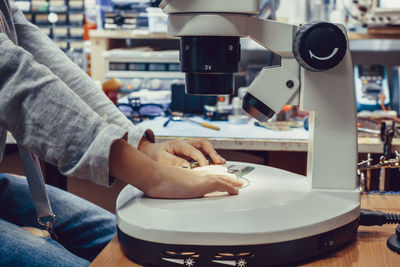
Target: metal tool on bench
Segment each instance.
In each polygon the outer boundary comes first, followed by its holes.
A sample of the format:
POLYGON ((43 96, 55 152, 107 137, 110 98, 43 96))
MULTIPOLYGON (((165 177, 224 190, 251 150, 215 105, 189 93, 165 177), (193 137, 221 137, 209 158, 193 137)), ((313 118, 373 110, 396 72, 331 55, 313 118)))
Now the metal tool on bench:
POLYGON ((359 21, 365 25, 372 26, 400 25, 400 2, 393 0, 367 0, 359 1, 345 0, 346 6, 350 16, 355 19, 359 21))
MULTIPOLYGON (((395 123, 393 120, 392 126, 388 128, 385 122, 381 122, 381 139, 384 144, 383 149, 383 156, 381 157, 381 161, 383 161, 387 159, 390 159, 392 154, 392 142, 395 132, 395 123)), ((380 173, 379 182, 379 191, 383 192, 384 190, 385 192, 387 182, 388 182, 386 178, 387 173, 386 173, 385 169, 381 169, 380 173)))
POLYGON ((385 170, 388 169, 396 169, 400 170, 400 153, 397 151, 395 151, 395 156, 391 158, 385 158, 385 156, 381 156, 378 163, 374 164, 371 164, 373 160, 368 153, 368 159, 358 163, 358 173, 362 181, 361 186, 363 186, 366 192, 370 191, 371 174, 371 170, 380 169, 379 186, 379 192, 385 192, 386 175, 385 170), (367 175, 366 180, 363 171, 366 171, 367 175))
POLYGON ((360 201, 360 192, 357 186, 357 148, 355 95, 353 83, 353 67, 344 26, 323 22, 313 22, 299 26, 255 18, 253 14, 259 13, 259 0, 165 0, 160 6, 169 14, 168 25, 170 35, 181 37, 181 69, 186 75, 186 93, 224 95, 233 93, 233 73, 238 71, 240 56, 240 38, 249 36, 281 57, 281 65, 262 69, 249 88, 243 100, 243 109, 258 120, 266 121, 286 104, 300 105, 300 109, 310 111, 308 159, 307 176, 296 174, 270 167, 237 162, 231 164, 250 165, 255 169, 246 175, 249 185, 241 189, 238 196, 223 196, 184 200, 154 199, 147 197, 139 190, 131 186, 125 187, 118 196, 116 211, 118 226, 118 238, 125 254, 134 261, 153 266, 260 266, 286 264, 319 255, 336 249, 353 240, 357 233, 360 201))
POLYGON ((362 171, 365 170, 379 169, 394 168, 400 168, 400 153, 397 151, 395 151, 395 156, 396 157, 387 159, 383 156, 380 157, 379 163, 372 165, 371 164, 372 160, 373 161, 370 157, 366 160, 359 163, 358 164, 358 170, 362 171))
POLYGON ((163 125, 163 127, 167 127, 171 121, 186 121, 200 125, 200 126, 214 130, 220 130, 220 127, 204 122, 200 122, 190 118, 189 116, 185 116, 185 115, 179 112, 173 112, 171 115, 163 125))
POLYGON ((368 154, 368 159, 358 163, 358 169, 359 175, 365 176, 360 172, 365 171, 367 172, 365 190, 370 191, 371 170, 376 169, 380 169, 379 184, 379 191, 383 193, 386 189, 386 186, 388 182, 387 177, 386 169, 400 168, 400 155, 396 150, 393 158, 392 147, 392 142, 397 129, 393 120, 391 127, 387 127, 387 125, 385 122, 381 122, 380 136, 383 143, 383 153, 379 160, 380 161, 376 164, 371 165, 373 160, 370 154, 368 154))

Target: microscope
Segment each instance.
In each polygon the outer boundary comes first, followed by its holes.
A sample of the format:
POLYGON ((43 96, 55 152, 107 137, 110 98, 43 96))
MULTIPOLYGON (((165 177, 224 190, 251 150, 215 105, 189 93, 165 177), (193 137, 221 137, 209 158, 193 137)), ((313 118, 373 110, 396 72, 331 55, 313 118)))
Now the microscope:
POLYGON ((168 15, 168 33, 181 38, 180 54, 181 68, 186 77, 186 92, 190 94, 205 95, 229 94, 233 92, 233 74, 238 71, 240 56, 240 37, 249 37, 282 57, 280 66, 264 67, 249 88, 243 102, 243 109, 256 119, 265 121, 287 104, 296 105, 310 112, 307 176, 303 176, 271 167, 245 163, 256 168, 245 176, 249 185, 243 188, 237 196, 222 195, 195 199, 154 199, 147 197, 139 190, 129 185, 122 190, 117 200, 116 210, 119 240, 125 254, 136 263, 153 266, 263 266, 285 264, 308 259, 337 249, 354 239, 357 234, 360 200, 357 177, 357 150, 355 94, 353 84, 353 68, 345 30, 343 26, 320 21, 297 26, 253 17, 259 12, 259 0, 164 0, 160 6, 168 15))

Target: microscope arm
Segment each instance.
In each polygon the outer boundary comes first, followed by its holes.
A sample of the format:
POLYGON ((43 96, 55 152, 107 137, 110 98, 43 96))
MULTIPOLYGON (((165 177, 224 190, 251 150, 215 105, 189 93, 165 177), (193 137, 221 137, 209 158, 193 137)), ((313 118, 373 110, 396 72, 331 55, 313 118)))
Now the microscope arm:
MULTIPOLYGON (((272 69, 264 68, 250 86, 247 97, 254 98, 246 108, 263 120, 266 108, 254 110, 260 102, 269 107, 272 111, 279 112, 282 106, 289 102, 296 104, 300 103, 300 109, 310 111, 310 119, 307 168, 307 177, 311 187, 315 190, 335 189, 340 190, 349 190, 346 197, 355 201, 359 194, 353 194, 357 184, 356 177, 357 142, 355 103, 355 92, 353 84, 353 67, 345 29, 343 26, 322 22, 313 22, 303 26, 294 34, 286 31, 285 34, 275 34, 276 40, 269 40, 268 35, 263 41, 263 33, 252 37, 261 43, 266 42, 269 46, 281 48, 277 53, 282 55, 281 66, 272 69), (292 55, 284 45, 278 46, 288 35, 290 39, 285 41, 294 45, 291 49, 292 55), (294 85, 291 89, 285 86, 285 79, 292 79, 294 85), (258 111, 263 110, 264 115, 258 111)), ((281 25, 258 21, 257 26, 263 28, 272 25, 282 29, 281 25)))
MULTIPOLYGON (((317 190, 334 189, 356 189, 356 175, 357 143, 355 105, 355 95, 353 83, 353 67, 345 29, 342 25, 338 25, 322 22, 311 22, 299 28, 293 27, 291 32, 278 23, 256 21, 255 24, 262 29, 269 27, 275 27, 285 33, 272 35, 278 39, 269 40, 270 36, 264 37, 262 32, 252 38, 267 43, 271 51, 275 47, 281 48, 277 53, 282 56, 281 67, 270 69, 264 68, 258 77, 249 88, 248 93, 257 98, 276 112, 280 111, 281 105, 290 102, 294 104, 300 104, 300 109, 310 111, 310 121, 307 168, 307 176, 312 188, 317 190), (290 79, 291 73, 295 85, 291 89, 284 86, 285 78, 290 79), (279 42, 287 42, 291 47, 280 46, 279 42), (338 174, 338 165, 342 174, 351 174, 351 176, 338 174), (296 80, 299 76, 300 82, 296 80)), ((357 197, 357 194, 350 193, 349 198, 357 197)), ((254 34, 257 34, 257 30, 254 26, 254 34)))
POLYGON ((270 20, 261 19, 254 17, 247 17, 247 21, 248 35, 253 39, 271 51, 279 55, 283 58, 294 58, 293 49, 293 40, 298 29, 298 27, 294 25, 279 22, 270 20))
MULTIPOLYGON (((281 23, 275 21, 259 19, 254 17, 248 17, 248 22, 249 36, 254 40, 273 52, 281 56, 281 66, 276 66, 263 68, 257 77, 250 86, 248 90, 249 95, 246 98, 254 97, 267 106, 271 111, 271 116, 275 113, 279 113, 285 104, 299 105, 300 101, 299 95, 300 83, 300 67, 295 58, 293 52, 293 40, 298 27, 293 25, 281 23)), ((261 113, 258 112, 254 113, 258 119, 263 120, 269 119, 266 116, 264 119, 261 113)))

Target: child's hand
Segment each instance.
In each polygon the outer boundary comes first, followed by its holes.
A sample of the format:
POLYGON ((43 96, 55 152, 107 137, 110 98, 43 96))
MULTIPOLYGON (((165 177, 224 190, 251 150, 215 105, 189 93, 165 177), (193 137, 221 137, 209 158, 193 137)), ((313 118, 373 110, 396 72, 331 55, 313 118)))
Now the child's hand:
MULTIPOLYGON (((159 198, 194 198, 203 197, 205 194, 217 191, 224 192, 234 195, 239 193, 237 188, 242 186, 242 183, 228 174, 219 174, 215 172, 209 173, 202 171, 197 171, 180 167, 162 164, 151 159, 138 150, 129 145, 125 140, 121 139, 113 143, 110 150, 110 161, 109 165, 110 175, 126 183, 128 183, 138 188, 149 196, 159 198)), ((171 145, 175 148, 180 147, 181 151, 186 150, 188 144, 182 143, 171 145)), ((203 165, 207 162, 196 154, 194 157, 203 165)), ((213 155, 215 160, 217 154, 213 148, 207 151, 213 155)), ((156 151, 164 153, 160 146, 156 151)), ((195 141, 194 145, 204 144, 203 142, 197 143, 195 141)), ((188 149, 193 151, 194 147, 188 149)))
POLYGON ((157 182, 153 183, 144 191, 148 196, 158 198, 196 198, 203 197, 205 194, 215 192, 227 192, 232 195, 235 195, 239 193, 238 188, 244 184, 237 180, 235 175, 219 173, 212 174, 211 172, 186 169, 179 167, 164 165, 159 164, 161 167, 154 169, 154 177, 157 182))
POLYGON ((208 141, 204 139, 182 140, 175 140, 167 142, 161 143, 152 143, 144 139, 139 145, 138 149, 154 160, 161 163, 166 164, 177 166, 189 167, 190 163, 184 158, 188 158, 198 162, 200 166, 204 166, 208 165, 207 161, 204 155, 209 155, 212 160, 215 164, 223 164, 227 161, 221 157, 215 150, 212 144, 208 141))

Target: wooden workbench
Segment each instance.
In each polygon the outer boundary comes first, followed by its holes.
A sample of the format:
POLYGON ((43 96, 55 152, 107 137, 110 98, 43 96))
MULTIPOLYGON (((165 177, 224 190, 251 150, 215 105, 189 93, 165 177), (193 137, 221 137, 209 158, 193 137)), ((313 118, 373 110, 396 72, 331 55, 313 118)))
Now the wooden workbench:
MULTIPOLYGON (((245 139, 233 138, 226 137, 224 138, 206 138, 212 143, 216 149, 231 150, 258 151, 282 151, 303 152, 307 152, 308 140, 296 140, 298 139, 288 140, 260 139, 253 139, 249 138, 245 139)), ((379 137, 370 135, 372 137, 358 137, 358 153, 383 153, 383 144, 379 137)), ((157 142, 161 142, 173 140, 182 137, 176 136, 156 136, 157 142)), ((400 138, 393 138, 393 151, 398 150, 400 153, 400 138)), ((7 144, 16 144, 15 139, 9 134, 7 137, 7 144)))
MULTIPOLYGON (((259 151, 281 151, 302 152, 306 152, 308 147, 308 140, 285 140, 263 139, 253 139, 223 138, 206 138, 212 143, 216 149, 230 150, 259 151)), ((372 137, 358 137, 358 153, 383 153, 383 142, 377 137, 370 136, 372 137)), ((168 137, 162 136, 156 136, 157 142, 169 141, 180 137, 177 136, 172 136, 168 137)), ((392 149, 400 152, 400 138, 394 138, 392 144, 393 144, 392 149)))
MULTIPOLYGON (((343 249, 337 252, 328 254, 324 256, 302 264, 302 266, 358 266, 362 267, 373 266, 400 266, 400 255, 393 252, 386 247, 386 241, 389 236, 395 233, 396 224, 370 227, 360 226, 356 241, 348 245, 343 249)), ((95 259, 90 266, 94 267, 99 266, 140 267, 124 256, 120 247, 117 237, 115 237, 99 255, 95 259)), ((395 213, 400 213, 400 195, 362 195, 361 200, 361 207, 367 209, 378 210, 395 213)))
MULTIPOLYGON (((161 142, 173 140, 179 138, 206 138, 213 144, 216 149, 229 150, 254 151, 275 151, 298 152, 307 152, 308 146, 308 132, 302 128, 298 128, 285 131, 280 131, 262 128, 254 125, 255 120, 251 120, 246 124, 231 124, 225 121, 215 121, 209 122, 200 117, 196 116, 191 119, 201 122, 208 122, 220 128, 220 131, 215 131, 187 121, 172 122, 166 127, 162 126, 169 119, 164 117, 159 117, 152 120, 143 121, 137 125, 141 127, 152 129, 156 136, 156 140, 161 142)), ((358 153, 383 153, 383 145, 379 135, 360 132, 358 134, 358 153)), ((392 143, 394 152, 396 150, 400 151, 400 138, 394 138, 392 143)))

